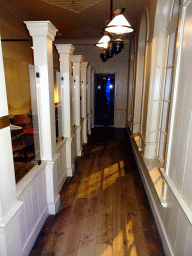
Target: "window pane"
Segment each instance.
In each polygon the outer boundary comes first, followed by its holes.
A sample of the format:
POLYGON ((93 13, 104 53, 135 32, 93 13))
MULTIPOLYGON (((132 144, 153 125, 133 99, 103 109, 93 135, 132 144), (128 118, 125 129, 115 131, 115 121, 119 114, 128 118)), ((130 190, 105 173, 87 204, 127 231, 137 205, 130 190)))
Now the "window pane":
POLYGON ((175 49, 176 39, 177 30, 176 30, 170 35, 169 40, 169 47, 168 58, 167 65, 169 68, 169 66, 174 64, 175 49))
POLYGON ((164 102, 163 107, 162 120, 161 129, 166 133, 167 133, 168 121, 169 115, 169 111, 170 103, 168 102, 164 102))
POLYGON ((164 95, 164 99, 166 100, 170 100, 171 96, 172 81, 173 75, 173 67, 168 69, 167 68, 166 75, 165 88, 164 95))
POLYGON ((61 76, 59 72, 56 72, 56 76, 58 91, 58 101, 57 106, 58 122, 58 137, 61 138, 62 136, 62 119, 63 121, 62 117, 63 113, 62 115, 62 89, 61 76))
POLYGON ((166 140, 166 136, 161 132, 160 131, 160 136, 159 151, 159 158, 162 159, 163 162, 165 157, 165 152, 166 140))
POLYGON ((178 15, 180 3, 180 0, 175 0, 172 11, 172 15, 171 18, 175 16, 177 13, 178 15))

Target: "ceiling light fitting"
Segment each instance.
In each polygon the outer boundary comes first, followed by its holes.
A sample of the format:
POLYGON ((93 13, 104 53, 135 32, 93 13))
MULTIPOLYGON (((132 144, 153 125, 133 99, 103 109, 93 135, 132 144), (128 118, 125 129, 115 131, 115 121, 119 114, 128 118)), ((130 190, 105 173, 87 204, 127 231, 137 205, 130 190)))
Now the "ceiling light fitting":
MULTIPOLYGON (((100 57, 103 62, 107 61, 108 58, 112 58, 114 53, 115 54, 119 54, 124 47, 124 43, 123 42, 120 38, 123 34, 132 32, 133 30, 131 26, 124 16, 123 14, 125 9, 126 8, 121 9, 117 9, 117 10, 113 12, 114 16, 114 17, 105 29, 104 35, 103 36, 96 45, 98 47, 103 51, 100 55, 100 57), (110 39, 109 33, 116 39, 112 40, 110 39)), ((112 16, 112 11, 113 1, 111 0, 111 14, 112 16)))
POLYGON ((132 32, 134 30, 131 27, 131 26, 124 16, 123 13, 125 9, 117 9, 117 10, 113 12, 115 16, 114 17, 110 23, 109 23, 105 29, 105 31, 106 31, 113 35, 113 36, 118 38, 123 35, 123 34, 132 32))
POLYGON ((105 32, 103 36, 96 45, 98 47, 102 49, 103 51, 103 49, 107 49, 108 47, 108 45, 110 41, 110 36, 109 38, 108 33, 105 32))

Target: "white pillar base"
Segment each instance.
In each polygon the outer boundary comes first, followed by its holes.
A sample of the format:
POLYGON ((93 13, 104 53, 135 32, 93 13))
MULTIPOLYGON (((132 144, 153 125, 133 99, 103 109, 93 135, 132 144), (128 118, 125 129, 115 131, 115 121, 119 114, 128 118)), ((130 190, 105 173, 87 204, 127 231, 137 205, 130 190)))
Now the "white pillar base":
POLYGON ((87 138, 87 118, 84 118, 83 120, 82 135, 82 142, 83 144, 87 144, 88 139, 87 138))
POLYGON ((57 171, 59 154, 56 154, 53 159, 53 161, 47 163, 46 170, 46 183, 47 195, 48 213, 52 215, 55 215, 57 212, 59 208, 60 202, 60 194, 58 194, 58 178, 57 171))
POLYGON ((55 215, 57 212, 59 208, 60 204, 60 194, 58 194, 56 200, 52 203, 48 203, 48 211, 50 215, 55 215))
POLYGON ((72 164, 72 156, 71 151, 72 153, 72 149, 71 146, 72 148, 71 142, 72 144, 72 138, 70 137, 68 138, 66 138, 66 165, 67 173, 67 177, 73 177, 73 176, 75 172, 75 166, 73 162, 72 164))
POLYGON ((75 165, 73 164, 72 168, 68 168, 67 171, 67 177, 73 177, 73 176, 75 172, 75 165))
POLYGON ((76 147, 77 152, 77 156, 82 156, 82 152, 81 149, 82 151, 81 140, 81 126, 77 126, 76 135, 77 141, 76 145, 77 149, 76 147))
POLYGON ((88 113, 88 135, 91 135, 91 115, 92 114, 88 113))

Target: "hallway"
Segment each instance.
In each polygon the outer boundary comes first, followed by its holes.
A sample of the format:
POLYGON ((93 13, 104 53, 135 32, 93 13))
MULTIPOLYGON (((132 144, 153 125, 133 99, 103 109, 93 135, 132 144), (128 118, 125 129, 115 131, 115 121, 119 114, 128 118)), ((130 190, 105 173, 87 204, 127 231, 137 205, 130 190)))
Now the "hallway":
POLYGON ((101 128, 95 128, 92 133, 92 137, 89 141, 88 145, 84 149, 85 151, 83 156, 77 160, 76 167, 76 172, 73 178, 68 178, 61 192, 61 205, 58 213, 54 216, 49 216, 43 227, 29 256, 44 255, 48 256, 59 255, 63 256, 76 255, 81 256, 90 255, 101 256, 110 255, 119 256, 134 255, 145 256, 149 255, 153 256, 164 255, 158 232, 155 224, 133 156, 125 129, 101 128))

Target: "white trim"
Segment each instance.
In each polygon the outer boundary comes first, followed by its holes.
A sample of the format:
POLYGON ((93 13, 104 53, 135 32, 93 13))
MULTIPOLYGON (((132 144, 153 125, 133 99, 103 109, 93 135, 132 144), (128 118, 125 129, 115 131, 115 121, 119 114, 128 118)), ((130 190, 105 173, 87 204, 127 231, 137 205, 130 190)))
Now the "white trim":
POLYGON ((161 168, 160 167, 160 171, 163 178, 170 189, 174 196, 181 208, 183 212, 187 218, 190 224, 192 225, 192 212, 187 205, 178 191, 170 178, 163 170, 165 169, 161 168))
POLYGON ((128 134, 132 145, 135 158, 138 165, 138 167, 141 177, 150 205, 156 222, 157 223, 157 227, 161 237, 163 244, 164 250, 166 254, 167 255, 174 256, 170 243, 165 230, 164 227, 163 222, 158 212, 157 206, 155 205, 159 202, 156 200, 154 200, 158 197, 155 195, 154 197, 154 194, 152 190, 153 189, 155 190, 154 186, 151 186, 150 183, 152 182, 150 176, 148 179, 146 173, 148 174, 148 171, 145 173, 142 162, 140 160, 141 155, 139 158, 140 153, 138 151, 135 143, 133 137, 132 133, 127 129, 128 134))
POLYGON ((37 222, 35 226, 34 227, 34 228, 27 240, 27 241, 23 247, 22 254, 22 256, 28 256, 41 230, 48 216, 48 209, 47 204, 46 206, 40 217, 37 222))

